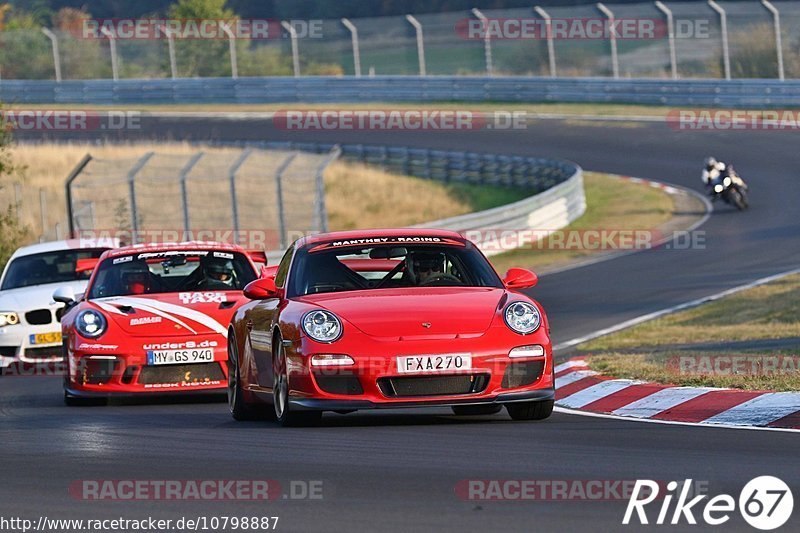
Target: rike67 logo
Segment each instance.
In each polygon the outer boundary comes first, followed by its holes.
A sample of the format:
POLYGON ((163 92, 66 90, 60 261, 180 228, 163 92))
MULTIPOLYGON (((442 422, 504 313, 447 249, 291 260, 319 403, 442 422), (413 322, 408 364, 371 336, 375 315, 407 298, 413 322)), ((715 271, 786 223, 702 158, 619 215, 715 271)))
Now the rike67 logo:
MULTIPOLYGON (((622 523, 648 525, 653 518, 652 513, 649 517, 645 507, 663 497, 654 523, 658 525, 669 524, 676 525, 684 522, 693 525, 698 523, 695 514, 700 514, 706 525, 722 525, 729 521, 733 512, 737 510, 737 503, 732 495, 723 494, 712 497, 701 504, 709 495, 690 495, 692 480, 688 479, 682 485, 675 481, 668 482, 666 494, 659 494, 659 483, 651 480, 637 480, 626 509, 622 523), (673 509, 672 500, 676 501, 673 509)), ((738 511, 749 525, 760 530, 773 530, 785 524, 790 518, 793 508, 793 495, 788 485, 778 478, 771 476, 760 476, 749 481, 740 492, 738 499, 738 511)))

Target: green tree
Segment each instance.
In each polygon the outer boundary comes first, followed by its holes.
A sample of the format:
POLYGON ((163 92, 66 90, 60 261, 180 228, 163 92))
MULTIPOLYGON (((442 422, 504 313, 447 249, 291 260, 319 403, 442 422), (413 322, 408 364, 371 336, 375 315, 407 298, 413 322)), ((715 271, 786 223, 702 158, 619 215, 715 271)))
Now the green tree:
MULTIPOLYGON (((22 225, 17 217, 19 206, 11 204, 0 212, 0 269, 4 268, 8 260, 15 250, 28 239, 28 228, 22 225)), ((11 140, 11 125, 0 119, 0 189, 7 186, 13 176, 21 172, 21 169, 14 165, 10 150, 11 140)))
MULTIPOLYGON (((176 39, 176 57, 178 72, 181 77, 213 77, 230 75, 230 61, 228 44, 225 39, 190 39, 184 40, 176 39)), ((168 18, 184 21, 199 21, 204 19, 232 21, 237 18, 234 12, 226 7, 226 0, 180 0, 168 8, 168 18)))

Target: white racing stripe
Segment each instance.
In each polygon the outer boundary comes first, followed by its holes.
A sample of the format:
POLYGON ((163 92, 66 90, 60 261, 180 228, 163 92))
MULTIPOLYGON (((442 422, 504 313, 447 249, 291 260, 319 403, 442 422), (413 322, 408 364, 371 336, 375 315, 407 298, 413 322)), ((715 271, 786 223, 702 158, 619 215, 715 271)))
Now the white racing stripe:
POLYGON ((784 392, 766 393, 716 415, 704 420, 701 424, 723 424, 763 426, 796 412, 800 411, 800 393, 784 392))
MULTIPOLYGON (((154 300, 130 297, 117 297, 105 300, 106 303, 112 302, 115 304, 128 306, 162 316, 182 325, 191 331, 196 332, 186 324, 171 315, 176 315, 180 317, 189 319, 203 325, 227 338, 227 328, 208 315, 195 310, 180 306, 154 300)), ((95 302, 99 304, 103 302, 95 302)))
POLYGON ((566 362, 556 366, 554 369, 554 373, 558 373, 564 370, 578 366, 586 366, 586 360, 572 360, 567 362, 566 362))
POLYGON ((614 414, 639 418, 648 418, 713 390, 720 390, 718 389, 703 387, 671 387, 663 389, 613 411, 614 414))
MULTIPOLYGON (((184 322, 171 315, 148 305, 140 304, 135 305, 131 305, 131 307, 160 316, 181 326, 197 335, 197 331, 184 322)), ((123 315, 127 315, 114 306, 102 301, 94 301, 94 303, 106 311, 123 315)), ((115 297, 112 301, 118 302, 118 298, 115 297)))
POLYGON ((587 371, 578 371, 566 374, 562 376, 556 378, 555 383, 556 390, 557 389, 564 386, 584 378, 592 376, 597 375, 597 372, 593 371, 585 370, 587 371))
POLYGON ((641 384, 642 382, 631 380, 607 380, 577 392, 558 401, 557 404, 567 407, 574 408, 580 408, 602 398, 610 395, 625 389, 632 385, 641 384))
POLYGON ((600 418, 633 423, 645 423, 682 426, 690 426, 696 428, 700 431, 704 428, 711 429, 727 429, 777 432, 800 433, 800 430, 792 428, 761 427, 730 424, 701 425, 694 422, 687 422, 655 419, 626 417, 612 414, 576 410, 565 407, 555 406, 554 411, 560 413, 570 415, 593 418, 600 418))

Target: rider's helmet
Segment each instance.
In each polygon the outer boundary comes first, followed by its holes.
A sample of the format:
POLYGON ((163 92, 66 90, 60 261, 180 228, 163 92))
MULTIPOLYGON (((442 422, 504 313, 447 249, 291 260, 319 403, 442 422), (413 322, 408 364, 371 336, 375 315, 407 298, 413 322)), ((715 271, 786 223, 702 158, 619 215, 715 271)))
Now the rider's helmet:
POLYGON ((412 274, 416 279, 416 283, 421 283, 435 275, 444 272, 444 256, 442 253, 430 252, 417 252, 412 255, 410 265, 412 274))
POLYGON ((211 257, 203 260, 203 271, 210 288, 229 288, 233 287, 235 277, 233 268, 230 260, 221 258, 211 257))
POLYGON ((705 167, 707 171, 710 171, 717 167, 718 163, 718 162, 715 157, 711 156, 710 156, 705 159, 705 167))
POLYGON ((151 274, 147 266, 144 262, 134 262, 122 271, 120 275, 123 294, 132 295, 144 294, 150 291, 152 278, 151 274))

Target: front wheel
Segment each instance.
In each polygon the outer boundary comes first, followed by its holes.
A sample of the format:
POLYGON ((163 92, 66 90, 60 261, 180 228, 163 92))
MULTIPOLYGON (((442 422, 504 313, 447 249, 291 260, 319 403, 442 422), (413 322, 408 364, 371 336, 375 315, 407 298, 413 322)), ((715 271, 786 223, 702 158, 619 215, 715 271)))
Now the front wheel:
POLYGON ((552 413, 554 406, 554 400, 547 400, 543 401, 522 402, 506 404, 506 409, 513 420, 542 420, 548 418, 552 413))
POLYGON ((233 333, 234 332, 230 332, 228 338, 228 385, 227 390, 229 409, 232 417, 238 421, 255 420, 269 418, 272 412, 267 409, 259 410, 245 401, 242 386, 242 382, 238 362, 238 351, 233 333))
POLYGON ((314 410, 304 411, 292 411, 289 404, 289 382, 285 351, 281 337, 276 335, 273 351, 273 401, 275 418, 282 427, 295 427, 313 425, 321 420, 322 412, 314 410))

